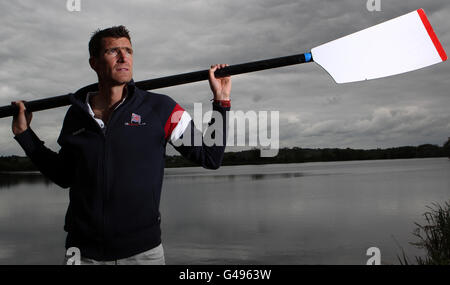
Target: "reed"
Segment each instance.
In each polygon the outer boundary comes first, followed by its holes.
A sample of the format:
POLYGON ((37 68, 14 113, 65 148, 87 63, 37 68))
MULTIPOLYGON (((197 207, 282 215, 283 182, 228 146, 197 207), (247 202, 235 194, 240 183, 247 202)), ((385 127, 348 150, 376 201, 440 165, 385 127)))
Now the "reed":
MULTIPOLYGON (((416 222, 415 224, 417 227, 412 234, 419 240, 416 242, 411 242, 410 244, 418 248, 425 250, 426 253, 424 257, 416 256, 415 259, 418 265, 450 265, 450 202, 445 202, 443 206, 433 202, 432 206, 427 206, 428 211, 423 214, 425 221, 423 225, 416 222)), ((401 265, 408 265, 412 264, 402 248, 402 256, 397 256, 401 265)))

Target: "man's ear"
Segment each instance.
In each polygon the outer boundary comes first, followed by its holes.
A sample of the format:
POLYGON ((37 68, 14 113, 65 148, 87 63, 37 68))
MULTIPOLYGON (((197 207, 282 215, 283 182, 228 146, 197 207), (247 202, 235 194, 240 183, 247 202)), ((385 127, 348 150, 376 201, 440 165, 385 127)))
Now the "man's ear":
POLYGON ((94 71, 97 71, 97 59, 94 57, 90 57, 89 59, 89 63, 91 67, 94 71))

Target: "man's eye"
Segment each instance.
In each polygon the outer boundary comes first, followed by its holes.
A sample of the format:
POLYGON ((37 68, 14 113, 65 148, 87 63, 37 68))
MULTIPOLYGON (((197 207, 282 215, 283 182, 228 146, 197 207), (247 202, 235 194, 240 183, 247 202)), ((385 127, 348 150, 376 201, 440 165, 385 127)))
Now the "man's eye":
POLYGON ((112 55, 116 55, 117 53, 117 49, 115 48, 110 48, 112 49, 108 49, 107 52, 106 50, 107 54, 112 55))
POLYGON ((115 47, 116 48, 111 48, 106 50, 105 53, 110 56, 117 56, 120 52, 120 50, 124 50, 125 56, 132 56, 133 54, 133 49, 129 48, 125 48, 115 47))

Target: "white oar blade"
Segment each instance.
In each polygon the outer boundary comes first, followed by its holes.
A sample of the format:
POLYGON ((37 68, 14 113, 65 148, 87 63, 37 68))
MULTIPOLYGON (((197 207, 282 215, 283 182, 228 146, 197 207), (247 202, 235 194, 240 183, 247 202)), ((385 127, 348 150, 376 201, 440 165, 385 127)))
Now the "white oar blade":
POLYGON ((423 10, 418 10, 366 29, 311 49, 314 61, 324 68, 333 78, 338 83, 346 83, 379 78, 407 72, 426 67, 447 60, 447 56, 432 28, 423 10))

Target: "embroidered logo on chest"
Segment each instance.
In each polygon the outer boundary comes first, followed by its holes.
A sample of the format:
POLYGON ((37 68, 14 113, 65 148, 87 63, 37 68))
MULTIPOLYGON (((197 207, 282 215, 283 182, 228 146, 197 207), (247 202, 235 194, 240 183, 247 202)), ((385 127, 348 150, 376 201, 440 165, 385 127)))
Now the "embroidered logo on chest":
POLYGON ((147 124, 145 122, 141 122, 141 116, 135 113, 132 113, 130 122, 126 122, 125 125, 130 126, 143 126, 147 124))

